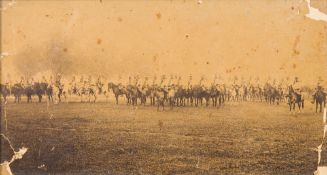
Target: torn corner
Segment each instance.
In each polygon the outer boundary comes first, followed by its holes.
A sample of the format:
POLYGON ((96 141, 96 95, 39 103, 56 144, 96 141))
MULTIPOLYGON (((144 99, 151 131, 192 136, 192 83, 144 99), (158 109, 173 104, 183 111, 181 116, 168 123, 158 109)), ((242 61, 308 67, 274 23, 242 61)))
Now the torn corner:
POLYGON ((27 152, 28 148, 24 147, 21 148, 16 152, 13 147, 11 142, 10 141, 8 137, 1 133, 0 135, 7 141, 10 147, 14 154, 11 158, 11 160, 9 162, 7 161, 2 162, 0 165, 0 169, 1 175, 12 175, 11 169, 10 168, 10 164, 16 160, 18 159, 22 159, 24 154, 27 152))
POLYGON ((310 0, 306 0, 309 12, 305 15, 307 17, 314 20, 327 22, 327 14, 326 14, 322 12, 318 9, 311 6, 311 2, 310 0))
POLYGON ((13 175, 11 171, 10 166, 9 167, 10 163, 6 161, 5 162, 0 164, 0 174, 3 175, 13 175))
POLYGON ((315 170, 314 175, 327 175, 327 166, 318 166, 316 172, 315 170))

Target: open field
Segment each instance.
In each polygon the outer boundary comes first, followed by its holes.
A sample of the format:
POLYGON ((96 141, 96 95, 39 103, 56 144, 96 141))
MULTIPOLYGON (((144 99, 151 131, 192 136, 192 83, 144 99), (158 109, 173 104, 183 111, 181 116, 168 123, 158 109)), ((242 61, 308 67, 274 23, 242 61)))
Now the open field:
MULTIPOLYGON (((311 174, 316 170, 317 154, 313 149, 321 143, 322 133, 322 114, 315 114, 311 104, 305 108, 305 113, 290 114, 286 105, 269 105, 265 103, 251 102, 227 102, 222 108, 204 107, 188 107, 169 109, 163 112, 157 112, 155 107, 140 106, 136 108, 122 104, 116 106, 113 102, 105 103, 61 103, 57 105, 51 104, 47 110, 47 103, 36 103, 28 104, 24 103, 20 104, 7 103, 8 132, 4 132, 4 117, 1 118, 2 130, 11 140, 15 148, 25 146, 29 148, 22 160, 15 161, 12 165, 13 173, 18 174, 95 174, 261 174, 311 174)), ((1 158, 10 157, 4 143, 1 158)), ((327 163, 327 154, 323 154, 322 163, 327 163)))

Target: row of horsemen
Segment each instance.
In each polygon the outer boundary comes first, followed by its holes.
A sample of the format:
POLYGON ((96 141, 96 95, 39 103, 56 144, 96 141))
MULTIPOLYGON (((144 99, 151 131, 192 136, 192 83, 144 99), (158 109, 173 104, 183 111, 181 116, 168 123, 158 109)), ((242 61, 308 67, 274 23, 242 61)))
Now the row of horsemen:
MULTIPOLYGON (((125 96, 127 104, 137 105, 138 101, 144 106, 149 99, 151 105, 156 105, 163 108, 167 103, 170 107, 177 106, 193 105, 196 106, 204 104, 207 106, 210 104, 218 107, 226 101, 265 101, 271 104, 279 104, 280 102, 287 101, 291 110, 295 108, 296 103, 300 109, 304 107, 304 98, 301 89, 302 86, 297 76, 292 83, 277 83, 275 79, 273 82, 268 81, 262 85, 258 83, 248 82, 237 83, 235 80, 233 83, 226 84, 222 81, 217 81, 217 77, 209 85, 204 83, 206 78, 202 77, 198 83, 193 84, 191 75, 186 84, 181 83, 181 77, 172 78, 167 81, 164 76, 158 82, 156 77, 154 77, 152 83, 148 83, 148 78, 144 79, 143 84, 139 77, 129 78, 128 83, 114 83, 110 82, 106 84, 100 76, 93 82, 91 76, 85 79, 83 76, 78 81, 74 76, 70 82, 64 83, 61 75, 57 75, 54 79, 51 77, 47 80, 44 76, 40 81, 28 80, 22 77, 20 81, 13 84, 7 82, 1 85, 1 94, 6 102, 6 96, 13 95, 16 103, 20 103, 22 95, 26 95, 28 103, 32 101, 32 96, 37 96, 40 103, 43 96, 47 97, 49 102, 55 101, 60 102, 63 100, 67 101, 69 96, 79 96, 81 101, 96 101, 98 96, 103 95, 107 100, 111 91, 113 94, 118 105, 119 97, 125 96)), ((326 94, 320 84, 318 84, 313 95, 313 101, 316 102, 316 108, 320 103, 320 111, 322 103, 326 104, 326 94)))

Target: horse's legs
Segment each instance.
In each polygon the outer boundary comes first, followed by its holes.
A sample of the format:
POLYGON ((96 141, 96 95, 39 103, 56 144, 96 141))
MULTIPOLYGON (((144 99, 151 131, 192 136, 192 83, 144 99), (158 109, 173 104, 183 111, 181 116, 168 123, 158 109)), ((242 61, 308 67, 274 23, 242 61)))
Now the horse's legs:
POLYGON ((293 110, 295 110, 295 107, 296 103, 294 101, 293 103, 293 110))
POLYGON ((298 102, 298 109, 301 110, 301 102, 298 102))
POLYGON ((42 95, 38 95, 39 100, 39 104, 42 100, 42 95))
POLYGON ((316 99, 316 114, 318 111, 318 101, 316 99))
POLYGON ((292 103, 290 101, 288 105, 290 106, 290 111, 292 111, 292 103))
POLYGON ((115 95, 116 103, 117 106, 118 104, 118 95, 115 95))

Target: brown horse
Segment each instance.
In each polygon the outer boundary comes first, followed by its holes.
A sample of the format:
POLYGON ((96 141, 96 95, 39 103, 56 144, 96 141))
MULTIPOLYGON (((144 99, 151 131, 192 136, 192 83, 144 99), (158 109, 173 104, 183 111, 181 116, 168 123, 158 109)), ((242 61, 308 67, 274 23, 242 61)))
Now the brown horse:
POLYGON ((325 108, 326 106, 326 92, 325 94, 322 90, 318 90, 313 96, 314 97, 314 101, 316 104, 316 114, 318 110, 318 106, 319 104, 320 108, 319 112, 322 112, 322 104, 323 102, 325 108))
POLYGON ((128 99, 127 95, 128 95, 125 89, 121 88, 119 88, 119 86, 111 82, 109 83, 108 84, 108 91, 112 90, 116 100, 116 104, 118 104, 118 100, 119 96, 126 95, 126 96, 128 99))
POLYGON ((11 95, 10 94, 10 90, 8 86, 9 85, 0 84, 0 93, 3 98, 4 98, 4 102, 6 103, 7 101, 7 96, 11 95))
POLYGON ((162 107, 163 112, 164 110, 164 104, 166 99, 165 98, 167 95, 166 96, 167 92, 162 88, 158 88, 154 89, 154 95, 155 95, 157 102, 156 100, 157 106, 157 110, 158 112, 161 105, 162 107))
POLYGON ((11 89, 11 91, 14 96, 14 102, 16 103, 20 103, 21 99, 21 97, 24 93, 24 87, 19 83, 17 83, 13 85, 11 89))
POLYGON ((295 106, 297 103, 299 110, 304 109, 304 100, 301 95, 301 94, 296 93, 292 87, 289 87, 289 94, 287 95, 288 99, 288 102, 290 111, 295 110, 295 106))

